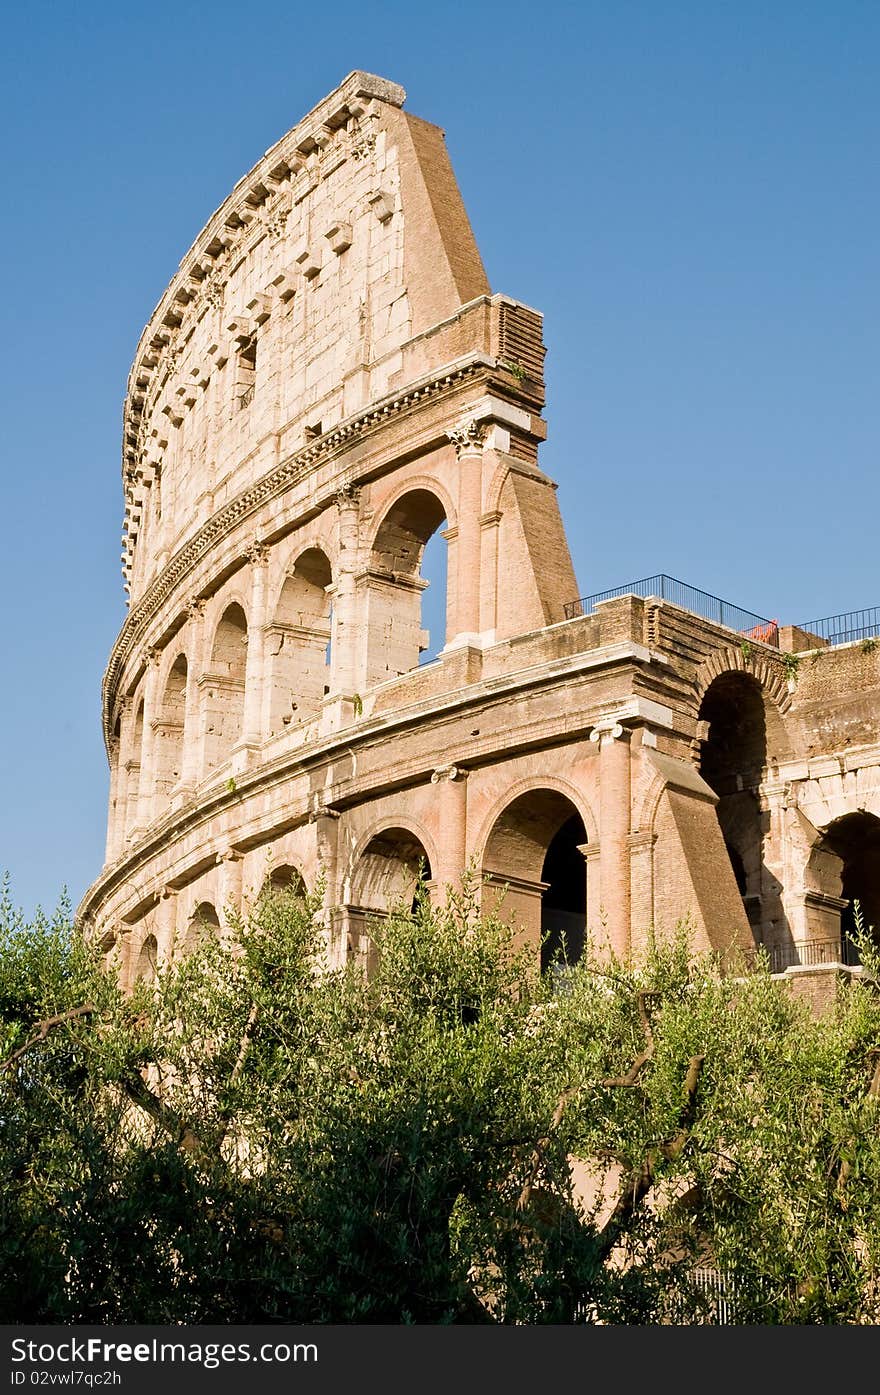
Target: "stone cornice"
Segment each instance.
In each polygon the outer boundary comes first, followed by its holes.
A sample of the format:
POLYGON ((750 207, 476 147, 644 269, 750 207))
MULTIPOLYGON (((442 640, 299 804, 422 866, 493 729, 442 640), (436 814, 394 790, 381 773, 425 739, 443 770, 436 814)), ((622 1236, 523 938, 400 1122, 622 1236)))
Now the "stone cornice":
MULTIPOLYGON (((603 648, 587 650, 563 659, 554 659, 433 696, 380 716, 369 718, 266 761, 245 774, 237 775, 234 793, 222 784, 204 791, 193 804, 172 813, 146 831, 143 841, 101 875, 85 894, 76 915, 79 920, 93 916, 95 907, 162 848, 168 846, 171 833, 210 823, 230 807, 275 786, 328 764, 341 754, 387 743, 390 735, 398 737, 415 728, 425 732, 473 709, 506 704, 516 695, 527 690, 571 683, 571 679, 603 667, 640 666, 659 657, 638 643, 621 640, 603 648)), ((555 738, 523 729, 503 732, 504 752, 567 741, 579 732, 585 735, 601 718, 601 714, 574 716, 569 709, 561 716, 555 738)), ((420 771, 400 771, 397 783, 402 787, 423 777, 428 780, 437 763, 429 752, 420 771)), ((491 759, 500 737, 496 735, 469 752, 468 765, 491 759)), ((369 774, 358 787, 359 798, 375 792, 369 774)), ((387 769, 381 779, 387 784, 387 769)))
MULTIPOLYGON (((283 461, 221 508, 178 550, 128 614, 111 652, 102 687, 103 727, 108 750, 115 688, 126 660, 167 597, 217 545, 219 541, 270 501, 304 478, 314 466, 346 449, 356 439, 363 439, 382 427, 390 419, 433 398, 450 394, 483 369, 493 369, 495 360, 475 352, 392 394, 387 395, 283 461)), ((338 482, 332 493, 338 494, 338 482)))

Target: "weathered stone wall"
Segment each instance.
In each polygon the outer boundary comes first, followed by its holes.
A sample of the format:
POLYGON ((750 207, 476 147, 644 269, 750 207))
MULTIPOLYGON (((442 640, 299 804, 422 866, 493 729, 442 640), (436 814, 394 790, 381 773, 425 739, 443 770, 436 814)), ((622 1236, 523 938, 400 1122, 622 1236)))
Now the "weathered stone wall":
POLYGON ((542 322, 537 312, 489 289, 439 130, 402 111, 402 88, 356 72, 264 156, 215 214, 186 256, 140 339, 124 414, 125 572, 132 604, 106 670, 102 702, 112 781, 105 866, 79 911, 129 979, 190 945, 202 921, 217 929, 226 907, 257 895, 268 880, 325 881, 325 919, 333 956, 369 955, 368 917, 410 893, 422 858, 437 897, 470 865, 485 878, 483 901, 516 918, 529 942, 587 931, 623 956, 688 917, 697 948, 750 950, 762 943, 780 968, 803 961, 821 974, 843 957, 854 889, 880 910, 872 818, 880 829, 880 648, 802 648, 811 638, 789 629, 798 660, 663 601, 623 595, 582 618, 563 618, 578 591, 552 484, 537 463, 545 433, 542 322), (437 660, 421 665, 424 546, 439 529, 448 553, 444 644, 437 660))

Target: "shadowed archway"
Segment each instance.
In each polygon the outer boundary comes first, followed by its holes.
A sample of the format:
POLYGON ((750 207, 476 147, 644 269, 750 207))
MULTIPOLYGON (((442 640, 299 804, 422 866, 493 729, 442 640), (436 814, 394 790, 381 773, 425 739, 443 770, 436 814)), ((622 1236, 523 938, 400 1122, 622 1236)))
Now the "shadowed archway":
POLYGON ((582 816, 569 798, 556 790, 535 789, 517 796, 498 817, 489 836, 483 856, 483 872, 489 883, 484 887, 484 905, 500 904, 502 917, 514 920, 521 928, 525 939, 540 950, 542 971, 560 963, 575 964, 583 954, 586 930, 586 861, 583 853, 588 839, 582 816))
POLYGON ((868 932, 876 944, 880 945, 880 818, 862 809, 842 816, 829 825, 811 856, 809 871, 812 880, 829 898, 836 899, 839 912, 841 957, 844 962, 857 964, 860 958, 854 941, 859 917, 862 930, 868 932))

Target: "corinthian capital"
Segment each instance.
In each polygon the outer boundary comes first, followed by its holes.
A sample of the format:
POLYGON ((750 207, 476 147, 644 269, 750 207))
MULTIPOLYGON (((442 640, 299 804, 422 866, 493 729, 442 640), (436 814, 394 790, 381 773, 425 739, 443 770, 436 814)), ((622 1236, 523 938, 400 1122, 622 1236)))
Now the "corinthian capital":
POLYGON ((252 545, 248 547, 246 555, 253 566, 262 566, 268 561, 270 550, 269 545, 257 539, 252 545))
POLYGON ((361 492, 360 487, 351 483, 346 483, 339 488, 335 496, 335 501, 338 509, 342 510, 347 509, 356 509, 360 500, 361 492))
POLYGON ((460 456, 464 453, 477 453, 482 450, 487 432, 487 427, 484 423, 472 419, 461 422, 446 433, 448 437, 455 447, 456 455, 460 456))

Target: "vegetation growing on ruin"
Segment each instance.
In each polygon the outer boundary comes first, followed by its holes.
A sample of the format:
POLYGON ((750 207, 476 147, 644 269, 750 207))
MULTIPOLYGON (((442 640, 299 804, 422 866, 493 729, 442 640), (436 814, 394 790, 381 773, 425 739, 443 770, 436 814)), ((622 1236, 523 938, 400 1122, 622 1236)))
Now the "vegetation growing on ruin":
POLYGON ((878 1322, 880 1003, 869 976, 842 986, 834 1012, 816 1022, 761 968, 722 979, 710 960, 692 959, 684 931, 632 967, 590 955, 564 974, 540 979, 499 918, 477 918, 467 890, 438 911, 422 888, 414 907, 375 925, 376 972, 326 967, 318 904, 285 892, 262 897, 247 917, 126 997, 62 914, 27 925, 5 898, 0 914, 0 1309, 5 1322, 597 1322, 622 1324, 704 1320, 714 1314, 712 1286, 723 1290, 730 1320, 763 1324, 878 1322))

